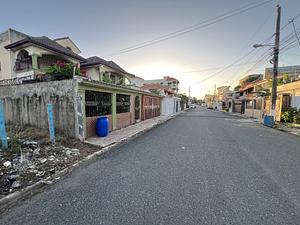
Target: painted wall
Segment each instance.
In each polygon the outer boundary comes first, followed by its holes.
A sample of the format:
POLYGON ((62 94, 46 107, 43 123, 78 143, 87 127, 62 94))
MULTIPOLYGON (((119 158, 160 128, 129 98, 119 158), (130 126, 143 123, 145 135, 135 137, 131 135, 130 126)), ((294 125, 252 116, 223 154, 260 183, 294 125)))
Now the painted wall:
POLYGON ((74 42, 70 40, 72 39, 66 38, 62 39, 55 40, 57 43, 66 48, 69 47, 71 50, 72 51, 77 54, 80 54, 81 52, 79 48, 73 43, 74 42))
POLYGON ((120 129, 128 126, 133 123, 131 121, 131 117, 132 113, 130 112, 126 112, 128 113, 121 113, 117 114, 117 129, 120 129))
POLYGON ((171 115, 176 113, 176 108, 178 104, 178 112, 181 111, 180 106, 180 98, 174 97, 169 97, 165 96, 167 97, 162 98, 162 103, 161 107, 162 107, 161 111, 162 115, 171 115))
POLYGON ((98 68, 99 67, 90 67, 92 68, 88 68, 86 72, 87 77, 91 79, 91 80, 100 81, 100 74, 98 68))
POLYGON ((300 108, 300 96, 292 96, 291 103, 293 108, 294 107, 300 108))
POLYGON ((7 29, 9 30, 0 33, 0 63, 1 67, 0 74, 0 80, 9 79, 13 78, 14 76, 13 70, 14 60, 14 53, 4 48, 4 46, 5 46, 14 42, 22 39, 26 37, 26 35, 22 33, 15 31, 11 29, 7 29))
MULTIPOLYGON (((94 117, 87 117, 86 120, 86 136, 87 138, 90 137, 96 136, 96 125, 97 119, 100 117, 96 116, 94 117)), ((113 128, 112 127, 112 115, 105 115, 108 117, 109 123, 109 131, 111 132, 113 128)))
MULTIPOLYGON (((85 90, 89 90, 94 91, 110 93, 112 94, 112 113, 110 121, 111 127, 112 125, 111 130, 115 130, 129 125, 135 123, 134 114, 134 105, 135 101, 134 100, 135 96, 140 96, 141 101, 143 100, 142 99, 142 94, 137 90, 127 88, 123 88, 112 85, 107 85, 94 82, 90 81, 84 81, 81 83, 79 83, 78 92, 82 94, 84 99, 85 91, 85 90), (130 112, 117 114, 116 111, 116 95, 118 94, 131 95, 131 103, 130 112)), ((91 124, 91 122, 89 118, 84 118, 84 130, 89 133, 88 129, 90 129, 87 124, 91 124)), ((140 107, 142 107, 142 102, 141 103, 140 101, 140 107)), ((83 100, 83 104, 85 104, 84 102, 83 100)))

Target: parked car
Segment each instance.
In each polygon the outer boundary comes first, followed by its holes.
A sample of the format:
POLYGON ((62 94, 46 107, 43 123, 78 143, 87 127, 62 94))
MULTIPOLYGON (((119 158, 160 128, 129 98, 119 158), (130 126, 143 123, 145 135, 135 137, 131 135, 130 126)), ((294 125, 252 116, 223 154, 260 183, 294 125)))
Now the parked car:
POLYGON ((191 104, 191 108, 195 109, 196 107, 196 105, 195 104, 191 104))

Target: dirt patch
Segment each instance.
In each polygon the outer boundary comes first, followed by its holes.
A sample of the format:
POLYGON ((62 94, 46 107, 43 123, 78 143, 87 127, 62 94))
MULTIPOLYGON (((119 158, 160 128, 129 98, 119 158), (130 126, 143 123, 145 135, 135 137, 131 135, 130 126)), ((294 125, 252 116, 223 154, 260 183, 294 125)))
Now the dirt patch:
POLYGON ((5 150, 0 150, 0 198, 31 185, 52 175, 64 169, 86 157, 88 155, 99 150, 99 148, 91 145, 80 142, 79 140, 67 138, 62 135, 57 135, 56 144, 52 145, 49 141, 48 131, 42 129, 31 127, 27 127, 22 129, 18 127, 9 127, 7 132, 8 134, 8 139, 9 149, 5 150))

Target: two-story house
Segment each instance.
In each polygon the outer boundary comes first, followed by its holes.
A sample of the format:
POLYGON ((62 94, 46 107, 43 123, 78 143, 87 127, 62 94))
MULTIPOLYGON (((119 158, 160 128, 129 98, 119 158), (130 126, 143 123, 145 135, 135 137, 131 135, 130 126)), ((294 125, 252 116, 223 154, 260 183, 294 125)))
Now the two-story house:
POLYGON ((45 73, 49 67, 59 61, 61 62, 70 63, 79 66, 81 62, 85 62, 85 59, 79 55, 80 51, 79 49, 69 37, 66 37, 53 40, 45 36, 35 37, 30 36, 12 29, 8 29, 8 30, 0 34, 0 80, 23 79, 33 79, 35 75, 45 73))
POLYGON ((107 61, 97 56, 93 56, 86 59, 86 62, 82 63, 81 66, 81 70, 82 74, 90 79, 95 81, 99 81, 113 84, 118 85, 131 85, 131 80, 136 77, 135 76, 135 75, 129 73, 113 61, 107 61))
POLYGON ((180 82, 175 78, 173 77, 168 76, 164 76, 163 79, 147 80, 144 81, 145 84, 149 84, 150 82, 150 84, 157 83, 163 86, 167 86, 172 89, 175 93, 178 93, 179 87, 178 87, 180 82))

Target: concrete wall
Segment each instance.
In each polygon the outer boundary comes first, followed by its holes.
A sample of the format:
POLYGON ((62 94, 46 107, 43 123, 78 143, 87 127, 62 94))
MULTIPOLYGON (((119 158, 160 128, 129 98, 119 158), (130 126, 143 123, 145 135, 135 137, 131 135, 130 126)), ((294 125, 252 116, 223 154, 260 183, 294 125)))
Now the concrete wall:
POLYGON ((252 118, 261 119, 262 117, 262 110, 258 109, 250 109, 246 108, 245 110, 245 114, 244 115, 252 118))
POLYGON ((47 103, 52 103, 53 107, 55 130, 71 137, 76 137, 78 132, 77 130, 76 105, 76 80, 63 80, 65 81, 44 82, 11 86, 0 86, 0 95, 4 102, 6 123, 9 123, 23 126, 28 125, 48 129, 47 103))

